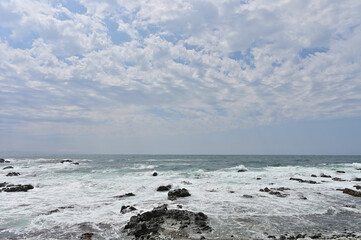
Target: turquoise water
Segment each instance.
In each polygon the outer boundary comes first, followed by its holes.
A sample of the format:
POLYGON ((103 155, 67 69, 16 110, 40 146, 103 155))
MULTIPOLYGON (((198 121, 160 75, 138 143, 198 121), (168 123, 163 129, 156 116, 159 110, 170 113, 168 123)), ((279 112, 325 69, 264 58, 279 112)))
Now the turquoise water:
POLYGON ((27 192, 10 193, 0 192, 0 239, 77 239, 82 232, 94 232, 96 239, 130 239, 120 231, 131 216, 164 203, 175 209, 180 203, 187 210, 205 212, 210 218, 210 223, 214 230, 207 237, 214 239, 223 239, 232 235, 237 239, 264 239, 269 235, 279 235, 285 233, 320 232, 324 233, 341 232, 345 230, 361 233, 361 199, 344 194, 336 189, 351 188, 360 183, 352 180, 361 176, 361 156, 273 156, 201 155, 14 155, 0 156, 12 162, 0 165, 0 181, 16 184, 32 184, 35 188, 27 192), (172 202, 167 199, 167 193, 156 192, 157 186, 171 184, 173 188, 186 187, 192 196, 172 202), (266 187, 271 188, 286 187, 291 189, 285 191, 286 197, 279 197, 258 191, 266 187), (138 210, 132 213, 120 214, 120 208, 124 205, 134 205, 138 210), (308 184, 289 180, 291 177, 317 181, 318 184, 308 184), (133 192, 135 197, 118 200, 113 196, 133 192), (18 172, 22 175, 16 177, 5 177, 7 172, 18 172), (67 159, 80 164, 59 163, 67 159), (347 180, 341 182, 332 180, 335 176, 347 180), (329 175, 333 178, 321 178, 321 174, 329 175), (15 168, 3 170, 8 164, 15 168), (159 176, 153 177, 153 172, 157 172, 159 176), (248 194, 253 198, 247 198, 243 196, 248 194), (241 168, 247 172, 238 172, 241 168), (312 173, 318 177, 311 177, 312 173))

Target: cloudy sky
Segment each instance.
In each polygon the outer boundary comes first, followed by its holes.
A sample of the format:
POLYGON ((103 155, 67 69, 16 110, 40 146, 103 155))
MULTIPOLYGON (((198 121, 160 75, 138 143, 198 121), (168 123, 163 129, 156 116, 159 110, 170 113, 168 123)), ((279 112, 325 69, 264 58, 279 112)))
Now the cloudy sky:
POLYGON ((0 0, 0 151, 115 153, 204 153, 281 154, 361 154, 361 1, 303 0, 133 0, 0 0))

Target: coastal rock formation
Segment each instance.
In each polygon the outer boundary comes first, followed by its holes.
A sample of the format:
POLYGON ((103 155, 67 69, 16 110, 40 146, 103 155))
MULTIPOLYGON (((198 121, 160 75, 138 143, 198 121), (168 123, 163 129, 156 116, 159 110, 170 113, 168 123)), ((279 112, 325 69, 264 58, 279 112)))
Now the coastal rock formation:
POLYGON ((126 193, 126 194, 114 196, 114 198, 122 199, 122 198, 134 196, 136 195, 133 193, 126 193))
POLYGON ((153 176, 157 176, 158 174, 159 173, 155 172, 151 175, 153 176))
POLYGON ((171 201, 175 200, 180 197, 187 197, 192 195, 188 192, 188 190, 184 188, 180 189, 176 189, 168 192, 168 200, 172 200, 171 201))
POLYGON ((11 166, 6 166, 8 167, 4 167, 3 170, 9 169, 13 169, 13 167, 11 166))
POLYGON ((292 177, 288 180, 292 180, 297 181, 302 183, 317 184, 317 182, 315 181, 309 180, 305 180, 298 178, 292 178, 292 177))
POLYGON ((120 212, 123 214, 133 211, 138 210, 134 207, 129 205, 123 205, 121 208, 120 212))
POLYGON ((4 163, 5 161, 5 159, 0 158, 0 163, 4 163))
POLYGON ((70 160, 61 160, 60 163, 72 163, 74 161, 70 160))
POLYGON ((21 174, 18 172, 10 172, 5 176, 18 176, 21 174))
POLYGON ((333 181, 341 181, 339 182, 343 181, 347 181, 346 180, 336 177, 332 178, 333 181))
POLYGON ((161 240, 166 239, 175 239, 173 240, 187 239, 191 236, 197 236, 197 239, 202 239, 201 234, 209 232, 213 229, 208 224, 208 218, 203 212, 195 213, 187 210, 171 209, 169 211, 165 203, 164 205, 157 207, 150 211, 131 217, 129 222, 125 226, 123 231, 129 235, 134 236, 136 240, 153 239, 161 240))
POLYGON ((331 176, 329 175, 327 175, 323 173, 319 176, 325 178, 331 178, 331 176))
POLYGON ((359 189, 360 191, 361 187, 360 185, 355 185, 352 187, 355 187, 358 191, 359 189))
POLYGON ((159 186, 157 189, 157 191, 169 191, 171 189, 171 185, 167 185, 165 186, 159 186))
POLYGON ((356 197, 361 197, 361 192, 357 191, 347 188, 345 188, 344 190, 343 188, 343 193, 356 197))
POLYGON ((92 233, 83 233, 80 237, 81 240, 88 240, 92 239, 92 238, 94 234, 92 233))
POLYGON ((361 178, 356 178, 358 177, 354 178, 353 177, 352 181, 361 181, 361 178))
POLYGON ((345 173, 345 171, 341 171, 340 170, 336 171, 336 173, 345 173))
POLYGON ((33 186, 29 184, 25 185, 17 184, 19 185, 10 184, 3 182, 4 183, 0 183, 0 192, 26 192, 34 188, 33 186))
POLYGON ((285 194, 280 192, 280 191, 289 190, 291 189, 283 187, 277 188, 272 188, 270 189, 267 187, 263 189, 260 189, 261 192, 266 192, 272 195, 274 195, 278 197, 285 197, 289 195, 290 194, 285 194))

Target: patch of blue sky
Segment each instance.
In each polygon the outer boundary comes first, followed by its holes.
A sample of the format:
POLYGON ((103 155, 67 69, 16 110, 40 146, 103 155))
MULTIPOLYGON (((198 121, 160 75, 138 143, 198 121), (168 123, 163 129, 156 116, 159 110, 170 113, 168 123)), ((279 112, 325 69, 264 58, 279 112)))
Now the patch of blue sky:
POLYGON ((229 54, 229 58, 230 58, 237 61, 242 61, 246 64, 251 67, 251 69, 255 68, 254 61, 254 57, 252 53, 251 54, 251 49, 248 49, 244 52, 240 51, 236 51, 229 54))
POLYGON ((86 7, 82 5, 82 4, 75 0, 62 0, 61 3, 62 6, 66 8, 70 11, 74 13, 83 14, 85 14, 87 11, 86 7))
POLYGON ((161 26, 153 24, 148 25, 146 28, 137 28, 138 33, 144 38, 146 38, 150 36, 151 35, 158 34, 156 33, 161 33, 162 29, 161 26))
POLYGON ((122 43, 131 41, 131 38, 126 32, 122 31, 118 31, 118 24, 110 19, 106 19, 104 22, 106 25, 108 29, 108 33, 110 37, 112 42, 117 45, 121 44, 122 43))
POLYGON ((63 21, 67 20, 71 20, 71 19, 67 14, 63 13, 58 13, 56 16, 57 19, 63 21))
POLYGON ((311 56, 315 55, 317 53, 324 53, 328 52, 329 48, 323 47, 317 47, 315 48, 304 48, 299 52, 299 56, 303 59, 308 57, 311 56))
POLYGON ((197 45, 193 45, 185 43, 182 45, 188 50, 192 50, 199 51, 203 50, 203 47, 201 47, 197 45))
POLYGON ((34 40, 38 39, 40 36, 39 34, 35 32, 32 32, 28 34, 21 38, 17 39, 8 38, 8 43, 11 47, 15 48, 24 49, 28 49, 32 48, 32 47, 34 40))
POLYGON ((9 37, 7 36, 11 35, 12 31, 11 28, 3 27, 0 26, 0 37, 9 37))
POLYGON ((152 108, 148 110, 148 112, 161 118, 170 120, 171 119, 176 120, 185 118, 185 115, 181 113, 174 111, 167 111, 161 108, 152 108))
POLYGON ((185 37, 181 35, 168 34, 163 36, 162 36, 165 40, 174 44, 176 44, 181 40, 187 39, 185 37))
POLYGON ((277 62, 273 62, 272 65, 272 67, 279 67, 283 64, 277 62))
POLYGON ((186 59, 178 58, 172 60, 175 62, 183 65, 189 65, 190 63, 190 61, 186 59))

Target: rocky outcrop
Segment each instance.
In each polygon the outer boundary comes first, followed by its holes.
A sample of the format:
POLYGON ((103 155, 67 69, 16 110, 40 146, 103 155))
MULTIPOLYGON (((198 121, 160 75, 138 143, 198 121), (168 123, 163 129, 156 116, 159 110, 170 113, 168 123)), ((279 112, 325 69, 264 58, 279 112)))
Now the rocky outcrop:
POLYGON ((341 181, 346 181, 346 180, 336 177, 332 178, 333 181, 338 181, 343 182, 341 181))
POLYGON ((0 158, 0 163, 5 163, 5 159, 0 158))
POLYGON ((21 174, 18 172, 10 172, 5 176, 18 176, 21 174))
POLYGON ((315 181, 309 180, 305 180, 298 178, 292 178, 292 177, 288 180, 292 180, 297 181, 302 183, 317 184, 319 184, 315 181))
POLYGON ((168 200, 174 201, 175 200, 178 198, 182 197, 186 197, 191 196, 191 195, 187 189, 183 188, 181 189, 176 189, 168 192, 168 200))
POLYGON ((355 187, 358 191, 359 189, 360 191, 361 187, 360 185, 355 185, 352 187, 355 187))
POLYGON ((9 169, 13 169, 13 167, 11 166, 6 166, 8 167, 4 167, 3 170, 9 169))
POLYGON ((80 237, 81 240, 91 240, 94 234, 92 233, 83 233, 80 237))
POLYGON ((331 178, 331 176, 329 175, 327 175, 323 173, 319 176, 325 178, 331 178))
POLYGON ((123 205, 121 208, 120 213, 124 214, 129 212, 137 210, 135 207, 128 205, 123 205))
POLYGON ((170 239, 178 240, 188 238, 191 236, 197 236, 197 239, 202 238, 201 234, 209 232, 212 230, 208 223, 208 218, 203 212, 195 213, 187 210, 171 209, 169 211, 166 204, 161 206, 157 207, 150 211, 131 217, 129 221, 124 228, 123 231, 129 235, 134 236, 136 240, 153 239, 155 240, 170 239))
POLYGON ((361 181, 361 178, 355 177, 357 178, 353 178, 352 181, 361 181))
POLYGON ((262 192, 266 192, 272 195, 274 195, 278 197, 285 197, 289 195, 289 194, 280 193, 282 192, 280 191, 289 190, 291 189, 283 187, 277 188, 271 188, 271 189, 267 187, 263 189, 258 190, 262 192))
POLYGON ((344 190, 343 188, 343 193, 356 197, 361 197, 361 192, 357 191, 347 188, 345 188, 344 190))
POLYGON ((126 193, 126 194, 114 196, 114 198, 121 199, 123 198, 135 196, 135 194, 133 193, 126 193))
POLYGON ((167 185, 165 186, 159 186, 157 189, 157 191, 169 191, 171 189, 171 185, 167 185))
POLYGON ((0 192, 26 192, 34 188, 32 185, 28 184, 24 185, 18 184, 19 185, 10 184, 3 182, 4 183, 0 183, 0 192))

